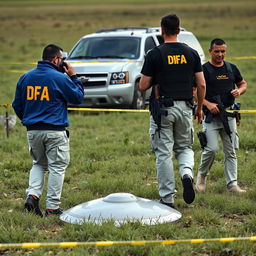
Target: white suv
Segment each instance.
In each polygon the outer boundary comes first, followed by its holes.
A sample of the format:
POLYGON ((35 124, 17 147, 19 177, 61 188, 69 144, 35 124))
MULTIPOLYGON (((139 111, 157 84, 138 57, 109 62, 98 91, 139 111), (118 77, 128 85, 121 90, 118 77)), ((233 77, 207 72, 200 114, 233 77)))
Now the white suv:
MULTIPOLYGON (((87 35, 81 38, 75 45, 68 56, 67 61, 76 69, 77 75, 84 83, 85 97, 82 106, 87 107, 125 107, 137 109, 144 109, 145 105, 150 93, 150 89, 145 93, 139 91, 138 86, 141 75, 141 71, 145 55, 148 51, 161 43, 162 37, 161 38, 160 28, 134 27, 122 28, 115 28, 99 30, 95 33, 87 35)), ((195 36, 191 33, 183 29, 179 35, 179 40, 187 44, 199 52, 202 62, 205 62, 205 56, 201 46, 195 36)))

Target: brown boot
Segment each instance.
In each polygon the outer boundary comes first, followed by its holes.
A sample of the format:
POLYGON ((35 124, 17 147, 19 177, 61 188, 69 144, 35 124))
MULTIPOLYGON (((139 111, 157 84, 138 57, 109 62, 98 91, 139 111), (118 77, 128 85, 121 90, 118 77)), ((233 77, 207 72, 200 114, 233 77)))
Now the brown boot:
POLYGON ((244 193, 247 191, 242 189, 237 185, 230 187, 228 189, 229 192, 233 193, 242 194, 240 193, 244 193))
POLYGON ((206 189, 206 177, 207 179, 206 175, 199 174, 201 173, 199 172, 198 171, 196 185, 195 187, 196 189, 199 193, 205 193, 206 189))

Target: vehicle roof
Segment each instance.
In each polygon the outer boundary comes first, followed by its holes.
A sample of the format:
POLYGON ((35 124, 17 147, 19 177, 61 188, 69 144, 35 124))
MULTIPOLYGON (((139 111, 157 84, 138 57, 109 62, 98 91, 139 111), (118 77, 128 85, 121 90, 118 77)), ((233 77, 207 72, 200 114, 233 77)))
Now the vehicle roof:
MULTIPOLYGON (((115 27, 117 28, 113 28, 101 29, 99 30, 94 33, 88 34, 79 39, 81 40, 85 38, 96 37, 121 37, 137 37, 144 38, 150 36, 150 35, 158 37, 158 41, 161 34, 161 27, 115 27)), ((181 30, 178 36, 178 40, 189 45, 191 47, 198 51, 199 54, 202 61, 203 62, 205 62, 205 55, 203 50, 200 44, 195 35, 191 32, 183 28, 181 28, 181 30)))
MULTIPOLYGON (((113 28, 101 29, 97 31, 94 33, 88 34, 83 36, 82 38, 87 37, 92 37, 90 36, 96 37, 113 36, 139 36, 141 37, 151 35, 157 35, 161 32, 161 28, 159 27, 116 27, 118 28, 113 28)), ((181 28, 181 34, 187 31, 183 28, 181 28)), ((192 32, 188 32, 187 30, 188 34, 192 32)))

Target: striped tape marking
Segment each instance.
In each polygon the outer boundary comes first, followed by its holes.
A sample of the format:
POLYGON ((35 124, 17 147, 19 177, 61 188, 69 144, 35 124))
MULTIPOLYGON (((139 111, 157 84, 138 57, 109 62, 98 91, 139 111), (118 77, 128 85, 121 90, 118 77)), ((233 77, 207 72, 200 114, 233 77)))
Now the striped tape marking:
MULTIPOLYGON (((239 57, 228 57, 225 59, 230 60, 255 60, 256 58, 256 56, 241 56, 239 57)), ((128 61, 122 60, 124 61, 98 61, 92 60, 94 61, 86 61, 86 63, 100 63, 104 62, 108 63, 123 62, 129 63, 144 62, 142 61, 136 61, 138 60, 131 61, 133 60, 128 61)), ((20 62, 8 62, 6 63, 0 63, 0 65, 37 65, 37 62, 24 63, 20 62)), ((82 61, 74 61, 76 62, 71 62, 74 63, 85 63, 82 61)))
MULTIPOLYGON (((133 109, 113 109, 95 108, 75 108, 69 107, 68 110, 71 111, 80 111, 97 112, 123 112, 140 113, 149 113, 149 110, 147 109, 143 110, 133 109)), ((234 113, 232 112, 247 113, 256 113, 256 110, 227 110, 227 112, 234 113)), ((6 108, 11 107, 11 104, 1 104, 0 106, 4 106, 6 108)))
POLYGON ((11 248, 21 248, 26 249, 30 248, 51 247, 59 247, 63 248, 66 247, 89 246, 103 246, 126 245, 138 246, 143 245, 163 245, 186 244, 197 244, 213 242, 214 243, 228 243, 242 241, 252 241, 252 242, 256 241, 256 236, 252 236, 254 237, 234 237, 220 238, 204 239, 200 239, 172 240, 158 240, 130 241, 108 241, 86 242, 71 242, 49 243, 16 243, 0 244, 0 248, 10 249, 11 248))
MULTIPOLYGON (((125 112, 142 113, 147 113, 150 111, 146 109, 145 110, 129 109, 111 109, 93 108, 68 108, 68 110, 75 111, 87 111, 104 112, 125 112)), ((232 112, 247 113, 256 113, 256 110, 227 110, 227 112, 234 113, 232 112)))
POLYGON ((149 112, 149 110, 145 110, 129 109, 111 109, 95 108, 68 108, 68 110, 77 111, 86 111, 107 112, 136 112, 145 113, 149 112))
MULTIPOLYGON (((86 63, 124 63, 122 62, 129 63, 142 63, 143 61, 134 60, 130 60, 126 61, 128 60, 118 61, 98 61, 95 60, 91 61, 86 61, 86 63)), ((11 62, 7 63, 0 63, 0 65, 36 65, 39 63, 35 62, 28 63, 14 62, 11 62)), ((84 61, 73 61, 70 63, 74 64, 72 63, 76 64, 85 63, 84 61)))
POLYGON ((255 60, 256 58, 256 56, 244 56, 242 57, 235 57, 227 58, 227 60, 255 60))
POLYGON ((4 72, 15 73, 17 73, 23 74, 29 71, 27 70, 5 70, 0 72, 4 72))
POLYGON ((245 113, 256 113, 256 110, 234 110, 236 111, 232 110, 227 110, 227 112, 234 113, 232 112, 245 113))
MULTIPOLYGON (((232 57, 226 59, 228 60, 256 60, 256 56, 243 56, 239 57, 232 57)), ((0 63, 0 65, 37 65, 37 62, 25 63, 15 62, 11 62, 9 63, 0 63)), ((4 70, 0 72, 5 72, 20 73, 22 74, 27 72, 29 70, 4 70)), ((119 62, 133 63, 136 62, 142 62, 144 61, 117 61, 119 62)), ((86 62, 89 63, 102 63, 102 61, 89 61, 91 62, 86 62)), ((103 62, 113 63, 118 62, 116 61, 105 61, 103 62)), ((78 62, 71 62, 76 64, 79 63, 85 63, 81 61, 76 61, 78 62)))

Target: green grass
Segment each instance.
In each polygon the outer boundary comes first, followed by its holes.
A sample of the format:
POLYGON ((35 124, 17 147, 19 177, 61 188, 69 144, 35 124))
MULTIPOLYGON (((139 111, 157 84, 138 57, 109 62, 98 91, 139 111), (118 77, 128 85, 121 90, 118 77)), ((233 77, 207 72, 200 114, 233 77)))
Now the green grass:
MULTIPOLYGON (((183 202, 180 178, 176 171, 177 193, 176 206, 183 216, 177 223, 152 226, 143 226, 138 223, 127 223, 116 229, 111 221, 98 226, 92 224, 72 225, 65 223, 54 217, 42 219, 24 212, 23 207, 31 162, 27 145, 25 128, 18 122, 11 132, 10 137, 6 138, 4 127, 0 125, 0 243, 78 241, 182 239, 251 236, 255 235, 256 208, 255 204, 256 198, 254 177, 256 164, 255 151, 256 140, 255 133, 256 120, 254 114, 243 114, 239 128, 240 148, 238 152, 238 171, 240 184, 249 192, 242 196, 232 196, 226 191, 223 166, 223 155, 220 149, 207 182, 207 192, 203 195, 197 195, 195 202, 189 206, 183 202)), ((256 3, 252 0, 238 1, 211 1, 199 0, 191 2, 187 0, 177 1, 146 1, 142 0, 112 1, 43 1, 0 1, 1 10, 0 17, 1 24, 0 41, 0 114, 5 115, 6 110, 1 104, 11 103, 14 95, 16 83, 22 73, 34 67, 34 63, 41 58, 42 48, 49 43, 56 43, 68 51, 81 36, 101 28, 120 26, 158 26, 160 17, 170 11, 178 14, 181 18, 182 26, 194 32, 199 39, 208 57, 207 51, 211 38, 222 37, 228 42, 228 57, 255 56, 256 3)), ((71 154, 71 162, 66 172, 61 205, 66 210, 78 204, 117 192, 126 192, 153 200, 159 198, 156 180, 155 159, 150 149, 148 134, 148 113, 109 113, 91 114, 80 112, 70 112, 71 154)), ((232 255, 255 255, 256 251, 255 243, 250 242, 191 244, 165 246, 121 246, 60 249, 60 248, 21 249, 11 250, 0 249, 0 255, 101 255, 148 255, 152 256, 165 255, 232 255)), ((232 60, 239 68, 248 83, 248 92, 239 99, 244 109, 255 109, 255 60, 232 60)), ((201 150, 196 138, 194 147, 195 155, 195 173, 197 173, 201 150)), ((45 193, 40 202, 41 209, 45 209, 45 193)), ((195 124, 195 132, 201 128, 195 124)), ((13 114, 11 107, 8 114, 13 114)), ((177 170, 177 164, 174 160, 174 165, 177 170)))

